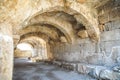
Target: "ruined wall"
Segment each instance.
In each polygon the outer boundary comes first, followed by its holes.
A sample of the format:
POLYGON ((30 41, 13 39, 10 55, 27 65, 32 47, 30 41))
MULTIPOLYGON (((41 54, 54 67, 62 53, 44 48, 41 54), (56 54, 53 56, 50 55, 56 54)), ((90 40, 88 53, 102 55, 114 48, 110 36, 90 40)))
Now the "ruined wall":
POLYGON ((9 23, 5 22, 4 23, 0 23, 0 80, 12 80, 12 76, 13 64, 13 44, 12 31, 12 27, 9 23))
POLYGON ((76 39, 75 43, 71 44, 65 43, 57 43, 54 47, 54 51, 53 49, 54 56, 56 59, 71 62, 77 62, 91 64, 97 65, 96 64, 100 65, 104 65, 111 66, 115 63, 119 63, 120 61, 120 51, 119 53, 120 47, 120 2, 119 0, 113 1, 115 0, 110 0, 108 3, 98 8, 98 16, 100 24, 99 24, 101 32, 100 41, 98 42, 92 42, 91 40, 87 39, 76 39))
POLYGON ((54 56, 56 59, 70 62, 75 62, 86 63, 90 63, 97 64, 99 63, 95 61, 97 60, 93 61, 95 60, 91 60, 91 63, 89 60, 91 56, 91 55, 95 55, 94 56, 98 54, 97 51, 97 45, 96 44, 98 43, 94 43, 89 40, 90 39, 86 39, 80 40, 79 39, 75 41, 77 42, 73 44, 65 43, 56 43, 58 44, 54 45, 58 47, 54 47, 53 54, 54 52, 54 56))
POLYGON ((119 53, 120 49, 120 1, 118 0, 110 0, 108 3, 99 8, 98 9, 99 16, 100 28, 102 28, 101 31, 101 40, 99 46, 100 53, 101 52, 105 52, 106 60, 106 65, 108 62, 112 62, 110 64, 116 63, 120 61, 119 59, 120 57, 120 51, 119 53))

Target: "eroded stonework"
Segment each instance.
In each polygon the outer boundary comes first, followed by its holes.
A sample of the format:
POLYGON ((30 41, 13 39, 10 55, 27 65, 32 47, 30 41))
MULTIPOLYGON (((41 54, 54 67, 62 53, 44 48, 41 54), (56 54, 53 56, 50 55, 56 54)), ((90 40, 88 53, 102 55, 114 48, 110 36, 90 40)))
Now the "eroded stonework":
POLYGON ((54 64, 55 64, 64 68, 76 71, 79 73, 90 75, 95 78, 98 79, 119 79, 120 53, 120 1, 118 0, 21 0, 1 0, 0 3, 0 79, 3 80, 12 80, 13 58, 13 49, 15 53, 14 57, 28 57, 36 62, 36 60, 39 61, 50 61, 54 64), (16 46, 21 43, 26 43, 32 46, 31 50, 27 52, 23 51, 19 51, 16 46), (114 76, 108 77, 113 74, 116 77, 112 77, 114 76))

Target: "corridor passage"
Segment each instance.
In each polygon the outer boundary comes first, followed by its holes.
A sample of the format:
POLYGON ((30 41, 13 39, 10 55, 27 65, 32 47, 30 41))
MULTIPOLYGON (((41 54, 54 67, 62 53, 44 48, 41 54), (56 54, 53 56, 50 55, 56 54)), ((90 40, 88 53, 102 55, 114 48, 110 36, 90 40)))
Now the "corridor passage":
POLYGON ((42 62, 37 63, 33 63, 29 61, 26 59, 15 59, 14 66, 13 80, 95 80, 88 76, 76 73, 72 71, 68 71, 60 68, 54 65, 50 65, 42 62))

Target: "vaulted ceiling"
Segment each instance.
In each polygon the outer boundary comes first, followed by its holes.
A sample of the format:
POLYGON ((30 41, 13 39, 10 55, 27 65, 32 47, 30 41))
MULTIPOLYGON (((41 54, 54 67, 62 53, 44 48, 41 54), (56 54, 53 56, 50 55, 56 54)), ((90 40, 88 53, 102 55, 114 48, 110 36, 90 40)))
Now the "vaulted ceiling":
MULTIPOLYGON (((14 37, 15 41, 15 43, 19 43, 21 41, 25 38, 33 36, 37 36, 38 38, 42 38, 47 42, 51 41, 52 40, 54 42, 63 42, 74 43, 76 39, 81 38, 90 38, 90 39, 95 41, 99 41, 100 33, 98 26, 99 26, 97 11, 97 8, 105 4, 105 3, 110 0, 0 0, 0 23, 5 22, 9 23, 12 25, 13 31, 13 35, 17 35, 19 37, 14 37), (85 34, 89 35, 85 37, 78 37, 85 34), (77 34, 80 33, 79 35, 77 34)), ((25 39, 29 41, 28 42, 33 39, 25 39)))

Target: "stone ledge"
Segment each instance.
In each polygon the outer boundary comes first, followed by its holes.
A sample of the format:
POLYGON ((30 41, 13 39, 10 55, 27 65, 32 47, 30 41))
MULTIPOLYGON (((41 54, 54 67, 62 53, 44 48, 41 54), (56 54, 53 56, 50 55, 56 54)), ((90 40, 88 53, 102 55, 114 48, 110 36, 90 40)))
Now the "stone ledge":
POLYGON ((70 63, 63 61, 53 61, 53 65, 54 64, 68 70, 76 71, 77 64, 75 63, 70 63))
POLYGON ((96 67, 95 65, 83 64, 82 65, 81 63, 77 65, 77 71, 80 73, 84 74, 88 74, 90 72, 92 72, 90 71, 96 67))
POLYGON ((120 80, 120 72, 116 72, 118 71, 119 68, 118 67, 117 65, 117 69, 116 68, 115 66, 115 70, 117 70, 117 71, 114 71, 114 67, 113 69, 110 69, 110 67, 95 65, 93 65, 81 63, 71 63, 63 61, 53 61, 52 63, 61 67, 65 69, 75 71, 81 74, 89 75, 94 78, 98 79, 111 80, 120 80))

